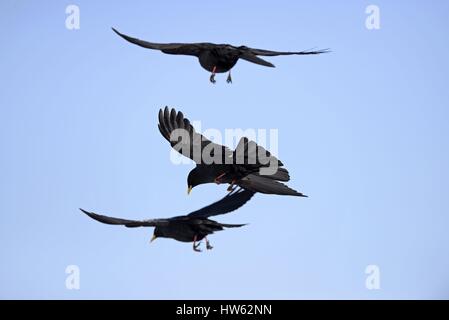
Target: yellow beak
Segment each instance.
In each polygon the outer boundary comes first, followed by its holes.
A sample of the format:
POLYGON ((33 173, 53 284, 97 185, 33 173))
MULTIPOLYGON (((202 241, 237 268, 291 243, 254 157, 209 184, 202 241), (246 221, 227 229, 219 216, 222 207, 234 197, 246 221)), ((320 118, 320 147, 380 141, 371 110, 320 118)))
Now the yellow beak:
POLYGON ((191 186, 189 186, 187 192, 188 196, 191 192, 193 187, 191 186))
POLYGON ((153 235, 150 241, 150 243, 154 241, 157 237, 154 235, 153 235))

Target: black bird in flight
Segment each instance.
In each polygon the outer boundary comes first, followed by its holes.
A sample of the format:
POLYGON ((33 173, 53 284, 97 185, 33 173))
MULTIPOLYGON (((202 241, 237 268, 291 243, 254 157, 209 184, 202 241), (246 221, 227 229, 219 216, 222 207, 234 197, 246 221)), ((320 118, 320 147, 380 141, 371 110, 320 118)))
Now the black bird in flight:
POLYGON ((199 60, 200 65, 206 70, 211 72, 210 81, 215 84, 215 74, 229 72, 227 79, 227 83, 232 83, 231 73, 230 71, 236 64, 240 58, 253 63, 268 67, 275 67, 273 64, 257 56, 303 55, 314 55, 329 52, 328 49, 314 51, 284 52, 252 48, 244 46, 235 46, 227 44, 217 44, 204 42, 200 43, 157 43, 149 42, 128 36, 112 28, 113 31, 126 40, 132 43, 145 48, 159 50, 167 54, 196 56, 199 60))
POLYGON ((228 147, 214 143, 202 135, 196 132, 188 119, 183 116, 182 112, 178 112, 173 108, 159 109, 159 130, 162 135, 176 151, 196 162, 196 167, 190 171, 187 180, 189 194, 196 185, 208 183, 226 183, 230 184, 228 191, 232 191, 235 185, 248 190, 267 194, 288 195, 306 197, 305 195, 290 188, 282 183, 291 180, 288 171, 283 167, 283 163, 270 154, 267 150, 246 138, 240 140, 235 151, 231 151, 228 147))
POLYGON ((194 251, 200 252, 199 246, 202 239, 206 240, 206 248, 209 250, 213 248, 207 238, 208 235, 212 234, 216 231, 220 231, 226 228, 231 228, 244 226, 246 224, 223 224, 209 219, 209 217, 228 213, 237 209, 244 205, 254 194, 254 192, 242 189, 235 189, 220 200, 203 208, 186 215, 163 219, 137 220, 130 220, 105 216, 79 209, 84 213, 93 219, 106 224, 117 225, 123 225, 130 228, 139 227, 155 227, 151 242, 157 238, 171 238, 183 242, 193 242, 193 247, 194 251))

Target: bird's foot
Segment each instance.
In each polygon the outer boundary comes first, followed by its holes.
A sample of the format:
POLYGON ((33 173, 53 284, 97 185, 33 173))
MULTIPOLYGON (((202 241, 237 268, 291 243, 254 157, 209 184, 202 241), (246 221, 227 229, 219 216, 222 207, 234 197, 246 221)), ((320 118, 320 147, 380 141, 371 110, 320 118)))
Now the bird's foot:
POLYGON ((232 78, 230 73, 229 73, 226 81, 228 82, 226 83, 232 83, 232 78))
POLYGON ((235 188, 234 188, 235 186, 235 182, 237 181, 233 180, 232 180, 231 184, 228 186, 227 190, 228 192, 232 192, 235 188))
POLYGON ((202 250, 197 248, 200 246, 200 243, 194 243, 193 246, 193 250, 196 252, 202 252, 202 250))
POLYGON ((211 74, 210 78, 210 82, 214 84, 216 83, 215 77, 215 73, 211 74))
POLYGON ((209 240, 206 238, 205 237, 206 245, 206 249, 208 250, 212 250, 213 248, 210 244, 209 240))

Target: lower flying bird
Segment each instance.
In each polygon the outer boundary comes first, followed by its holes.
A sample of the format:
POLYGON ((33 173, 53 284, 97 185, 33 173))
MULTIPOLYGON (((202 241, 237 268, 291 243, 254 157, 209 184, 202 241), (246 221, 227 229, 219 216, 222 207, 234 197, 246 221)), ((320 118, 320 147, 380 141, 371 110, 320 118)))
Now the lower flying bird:
POLYGON ((215 84, 215 74, 229 72, 227 79, 227 83, 232 83, 230 70, 235 66, 239 59, 242 59, 257 64, 268 67, 275 67, 273 64, 259 57, 260 56, 300 55, 314 55, 328 52, 328 50, 289 52, 275 51, 252 48, 245 46, 235 46, 227 44, 201 43, 155 43, 142 40, 125 35, 113 28, 114 32, 126 40, 132 43, 145 48, 159 50, 166 54, 194 56, 198 58, 201 66, 206 70, 211 72, 210 81, 215 84))
POLYGON ((105 216, 97 214, 80 209, 80 210, 93 219, 106 224, 117 225, 123 225, 130 228, 137 227, 155 227, 151 242, 157 238, 171 238, 183 242, 193 242, 193 247, 194 251, 200 252, 199 246, 202 239, 206 240, 206 248, 209 250, 213 248, 206 237, 216 231, 220 231, 226 228, 231 228, 244 226, 246 224, 223 224, 209 219, 209 217, 228 213, 237 209, 244 205, 254 194, 254 192, 237 188, 220 200, 210 205, 186 215, 164 219, 136 220, 130 220, 105 216))
POLYGON ((190 171, 187 180, 189 194, 196 185, 211 183, 226 183, 230 184, 228 191, 233 190, 235 184, 247 190, 268 194, 287 195, 306 197, 305 195, 290 188, 282 183, 291 180, 288 171, 282 167, 283 163, 259 145, 243 137, 234 151, 222 145, 216 144, 195 131, 189 120, 180 112, 166 107, 159 111, 159 131, 175 150, 196 162, 196 167, 190 171), (273 172, 261 172, 271 168, 273 172))

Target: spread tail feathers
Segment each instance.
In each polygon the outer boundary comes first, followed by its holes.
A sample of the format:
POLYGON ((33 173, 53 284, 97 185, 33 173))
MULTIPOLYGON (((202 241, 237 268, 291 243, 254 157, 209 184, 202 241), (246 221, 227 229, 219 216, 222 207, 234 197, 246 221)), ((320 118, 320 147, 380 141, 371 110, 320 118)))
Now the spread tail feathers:
POLYGON ((255 55, 251 53, 247 52, 240 56, 240 58, 253 63, 268 67, 275 67, 273 64, 267 61, 262 59, 255 55))

